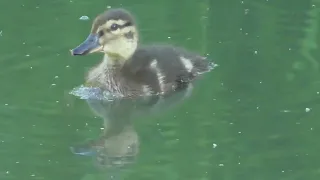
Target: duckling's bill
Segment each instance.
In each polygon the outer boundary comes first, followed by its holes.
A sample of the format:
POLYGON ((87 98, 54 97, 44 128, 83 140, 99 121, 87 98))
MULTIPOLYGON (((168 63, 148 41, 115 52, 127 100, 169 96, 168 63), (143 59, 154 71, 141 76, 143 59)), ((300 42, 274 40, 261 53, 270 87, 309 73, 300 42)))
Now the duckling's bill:
POLYGON ((97 34, 90 34, 84 42, 82 43, 77 47, 71 50, 71 54, 74 55, 84 55, 95 52, 99 52, 103 51, 103 45, 102 47, 99 43, 99 38, 97 34))

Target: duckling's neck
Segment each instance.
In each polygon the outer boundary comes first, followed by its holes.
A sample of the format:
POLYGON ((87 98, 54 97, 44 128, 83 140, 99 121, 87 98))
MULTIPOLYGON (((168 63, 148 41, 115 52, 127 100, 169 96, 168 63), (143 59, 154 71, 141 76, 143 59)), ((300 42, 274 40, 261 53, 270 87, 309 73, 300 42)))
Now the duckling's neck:
POLYGON ((118 66, 122 66, 126 61, 127 59, 123 57, 118 54, 110 53, 106 53, 104 56, 103 60, 100 65, 100 66, 104 66, 104 70, 105 69, 108 67, 118 66))
POLYGON ((105 52, 104 59, 102 59, 108 63, 105 64, 109 65, 120 64, 124 64, 124 62, 130 59, 135 52, 137 48, 138 44, 138 40, 137 37, 132 38, 134 39, 123 38, 116 41, 113 41, 112 46, 110 45, 106 45, 104 48, 105 52))

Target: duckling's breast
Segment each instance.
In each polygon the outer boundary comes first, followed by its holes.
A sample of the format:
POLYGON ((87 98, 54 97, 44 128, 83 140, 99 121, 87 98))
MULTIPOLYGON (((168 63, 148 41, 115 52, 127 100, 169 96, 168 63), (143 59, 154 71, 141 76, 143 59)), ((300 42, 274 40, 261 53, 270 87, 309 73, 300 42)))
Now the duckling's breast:
POLYGON ((121 98, 141 95, 143 93, 143 89, 142 85, 133 82, 129 80, 124 76, 122 71, 121 68, 117 67, 113 67, 105 68, 97 67, 89 72, 86 82, 87 82, 87 85, 100 88, 105 93, 111 94, 112 96, 121 98))

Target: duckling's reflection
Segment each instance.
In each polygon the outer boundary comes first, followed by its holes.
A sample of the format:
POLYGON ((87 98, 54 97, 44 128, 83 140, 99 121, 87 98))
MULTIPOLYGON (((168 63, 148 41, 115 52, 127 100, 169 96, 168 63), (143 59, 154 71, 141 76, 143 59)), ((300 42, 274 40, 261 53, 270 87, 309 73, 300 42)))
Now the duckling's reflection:
POLYGON ((192 84, 190 84, 186 87, 181 89, 169 96, 164 97, 158 96, 151 96, 147 99, 143 98, 137 100, 129 99, 113 99, 112 101, 104 99, 97 98, 97 92, 93 93, 92 89, 82 87, 76 88, 70 93, 85 99, 94 113, 103 119, 103 123, 104 129, 101 136, 95 140, 91 140, 84 143, 71 147, 72 152, 76 154, 93 156, 97 165, 101 168, 116 167, 123 167, 134 162, 139 152, 139 147, 140 143, 138 134, 134 128, 133 121, 144 116, 157 114, 157 112, 165 110, 180 103, 183 100, 190 96, 193 88, 192 84), (94 94, 94 97, 90 96, 94 94))

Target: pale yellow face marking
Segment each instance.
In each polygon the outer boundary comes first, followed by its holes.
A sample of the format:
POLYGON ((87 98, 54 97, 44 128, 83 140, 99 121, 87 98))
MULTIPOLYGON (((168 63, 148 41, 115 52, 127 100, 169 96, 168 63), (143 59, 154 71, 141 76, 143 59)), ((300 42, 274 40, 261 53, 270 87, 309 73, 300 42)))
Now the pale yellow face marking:
POLYGON ((127 59, 133 54, 137 47, 138 39, 138 34, 135 26, 131 26, 120 28, 115 31, 106 31, 106 29, 110 29, 110 26, 115 23, 121 26, 122 25, 126 24, 127 22, 123 20, 110 20, 98 28, 97 33, 102 30, 105 34, 99 39, 99 43, 102 45, 104 53, 110 55, 108 56, 121 57, 127 59), (125 35, 131 31, 133 34, 133 38, 127 38, 125 35))

